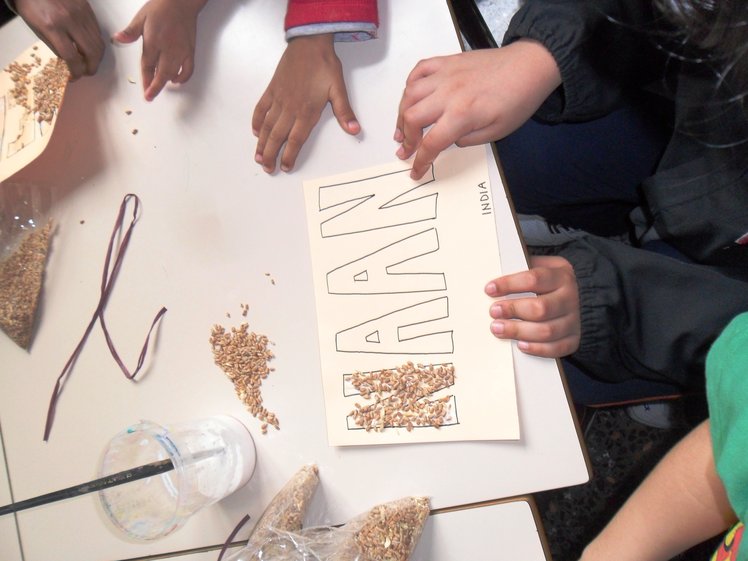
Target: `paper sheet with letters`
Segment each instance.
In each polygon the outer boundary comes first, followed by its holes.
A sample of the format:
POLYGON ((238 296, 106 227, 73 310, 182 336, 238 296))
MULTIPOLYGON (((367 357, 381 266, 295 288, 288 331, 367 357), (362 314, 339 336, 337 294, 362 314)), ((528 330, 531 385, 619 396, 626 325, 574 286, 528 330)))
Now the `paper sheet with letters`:
POLYGON ((502 274, 493 204, 508 204, 506 199, 494 202, 489 185, 485 147, 452 148, 442 153, 422 180, 411 180, 409 164, 402 162, 304 182, 329 442, 331 446, 470 440, 518 440, 519 428, 511 344, 497 339, 489 331, 491 299, 484 293, 484 284, 502 274), (396 370, 410 363, 414 366, 403 369, 453 371, 454 377, 437 376, 414 393, 392 388, 392 380, 402 375, 396 370), (447 411, 436 427, 428 422, 438 400, 447 411), (378 390, 362 390, 362 378, 378 390))

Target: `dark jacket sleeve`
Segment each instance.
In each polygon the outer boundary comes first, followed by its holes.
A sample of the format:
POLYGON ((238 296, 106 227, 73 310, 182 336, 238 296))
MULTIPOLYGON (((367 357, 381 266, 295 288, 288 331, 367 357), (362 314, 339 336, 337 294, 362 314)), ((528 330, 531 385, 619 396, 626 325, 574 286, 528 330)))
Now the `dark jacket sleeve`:
POLYGON ((728 277, 705 266, 690 264, 611 240, 589 236, 558 248, 556 252, 570 261, 575 268, 580 296, 582 331, 580 348, 570 359, 595 377, 609 381, 620 381, 635 377, 679 384, 685 388, 703 388, 705 358, 710 345, 734 316, 748 309, 748 283, 728 277))
POLYGON ((662 75, 665 56, 658 50, 651 1, 635 0, 526 0, 511 20, 503 40, 505 45, 524 37, 540 41, 553 55, 559 67, 563 84, 545 103, 535 116, 549 122, 589 120, 605 114, 616 108, 623 98, 662 75))

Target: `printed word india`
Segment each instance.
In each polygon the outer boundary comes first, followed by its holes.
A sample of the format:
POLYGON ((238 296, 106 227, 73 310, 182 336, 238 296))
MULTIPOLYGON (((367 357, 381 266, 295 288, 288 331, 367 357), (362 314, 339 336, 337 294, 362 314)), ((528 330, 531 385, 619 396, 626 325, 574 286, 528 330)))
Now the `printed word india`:
POLYGON ((478 184, 479 194, 479 199, 481 206, 481 215, 490 215, 492 212, 490 201, 490 196, 488 188, 485 181, 478 184))
POLYGON ((449 325, 449 308, 446 273, 442 270, 446 256, 439 254, 440 244, 438 228, 439 193, 435 186, 433 175, 414 185, 406 170, 351 182, 319 187, 319 212, 330 214, 320 223, 321 237, 336 250, 331 253, 336 260, 326 274, 326 288, 329 295, 340 298, 337 308, 341 309, 347 323, 335 332, 336 352, 355 353, 417 355, 450 354, 454 352, 453 330, 449 325))

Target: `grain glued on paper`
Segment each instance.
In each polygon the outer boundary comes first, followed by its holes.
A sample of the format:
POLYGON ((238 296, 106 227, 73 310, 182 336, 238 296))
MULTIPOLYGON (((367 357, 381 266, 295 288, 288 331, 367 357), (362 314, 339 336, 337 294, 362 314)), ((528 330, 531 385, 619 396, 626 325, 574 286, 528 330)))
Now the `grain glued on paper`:
POLYGON ((490 188, 485 146, 445 150, 422 180, 411 180, 409 163, 401 162, 305 182, 304 187, 315 294, 322 378, 330 446, 474 440, 515 440, 520 437, 511 344, 495 338, 489 331, 491 299, 484 294, 484 284, 502 274, 493 204, 508 204, 505 198, 494 202, 490 188))
POLYGON ((46 148, 56 123, 58 113, 69 78, 67 67, 43 42, 38 41, 21 54, 9 65, 0 71, 0 182, 15 174, 38 157, 46 148))

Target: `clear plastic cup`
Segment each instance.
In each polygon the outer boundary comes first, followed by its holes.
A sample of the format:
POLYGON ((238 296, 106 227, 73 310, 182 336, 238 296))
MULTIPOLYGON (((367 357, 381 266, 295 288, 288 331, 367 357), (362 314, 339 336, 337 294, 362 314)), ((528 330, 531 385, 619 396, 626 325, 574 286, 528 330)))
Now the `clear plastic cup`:
POLYGON ((99 491, 100 500, 107 516, 126 537, 141 541, 158 539, 171 533, 184 525, 191 515, 229 495, 247 483, 253 472, 255 463, 255 447, 250 434, 242 423, 230 416, 217 416, 204 419, 162 426, 150 421, 141 421, 118 434, 110 441, 102 456, 100 467, 100 478, 158 462, 166 463, 168 471, 99 491), (169 470, 168 460, 174 466, 169 470))

